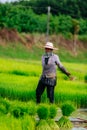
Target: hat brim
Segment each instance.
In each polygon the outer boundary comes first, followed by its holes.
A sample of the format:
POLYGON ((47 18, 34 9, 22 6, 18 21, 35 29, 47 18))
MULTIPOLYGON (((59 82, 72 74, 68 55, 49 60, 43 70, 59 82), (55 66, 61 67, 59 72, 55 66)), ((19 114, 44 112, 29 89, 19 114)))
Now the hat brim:
POLYGON ((53 48, 45 46, 44 45, 45 50, 46 48, 49 49, 54 50, 58 50, 58 48, 54 48, 53 46, 53 48))

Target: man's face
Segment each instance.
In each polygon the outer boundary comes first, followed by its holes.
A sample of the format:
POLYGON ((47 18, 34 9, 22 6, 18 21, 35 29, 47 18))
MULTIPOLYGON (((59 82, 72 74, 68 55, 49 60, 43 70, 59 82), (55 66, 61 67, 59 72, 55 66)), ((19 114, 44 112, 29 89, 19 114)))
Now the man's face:
POLYGON ((47 53, 48 52, 52 52, 53 49, 47 48, 45 48, 45 52, 47 53))

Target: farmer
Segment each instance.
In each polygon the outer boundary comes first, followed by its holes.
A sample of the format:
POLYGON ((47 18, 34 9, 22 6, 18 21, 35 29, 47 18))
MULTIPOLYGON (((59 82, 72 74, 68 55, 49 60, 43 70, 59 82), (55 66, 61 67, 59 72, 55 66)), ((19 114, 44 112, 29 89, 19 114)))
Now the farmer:
POLYGON ((53 47, 53 43, 49 42, 48 41, 44 47, 45 49, 45 53, 42 57, 42 65, 43 69, 42 74, 38 83, 36 90, 36 102, 39 103, 41 102, 41 96, 43 93, 46 87, 47 91, 47 96, 49 99, 50 103, 54 103, 54 89, 56 85, 57 81, 56 71, 56 67, 57 65, 59 69, 69 77, 70 75, 69 71, 68 73, 67 71, 63 66, 60 61, 58 56, 52 52, 54 51, 52 50, 58 49, 53 47))

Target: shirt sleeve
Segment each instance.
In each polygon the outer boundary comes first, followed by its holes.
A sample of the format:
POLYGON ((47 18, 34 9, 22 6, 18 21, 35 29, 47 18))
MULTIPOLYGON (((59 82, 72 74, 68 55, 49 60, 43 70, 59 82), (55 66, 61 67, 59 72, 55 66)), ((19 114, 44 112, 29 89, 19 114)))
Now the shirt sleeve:
POLYGON ((71 74, 68 72, 67 71, 62 64, 59 58, 60 57, 56 55, 55 62, 58 67, 62 72, 68 76, 71 74))

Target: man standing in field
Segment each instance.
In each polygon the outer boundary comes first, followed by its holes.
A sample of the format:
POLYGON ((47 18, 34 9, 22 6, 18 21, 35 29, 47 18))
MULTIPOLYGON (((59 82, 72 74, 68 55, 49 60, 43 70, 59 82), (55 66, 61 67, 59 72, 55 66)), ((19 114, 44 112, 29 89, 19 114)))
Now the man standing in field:
POLYGON ((57 49, 53 47, 53 43, 49 42, 48 41, 44 47, 45 49, 45 53, 42 57, 42 68, 43 66, 42 74, 38 83, 36 90, 36 102, 39 103, 41 102, 41 96, 43 93, 46 87, 47 91, 47 96, 49 99, 50 103, 54 103, 54 89, 56 85, 57 81, 56 71, 56 67, 57 65, 59 69, 69 77, 70 75, 70 74, 64 67, 61 63, 59 57, 55 54, 53 52, 54 49, 57 49))

